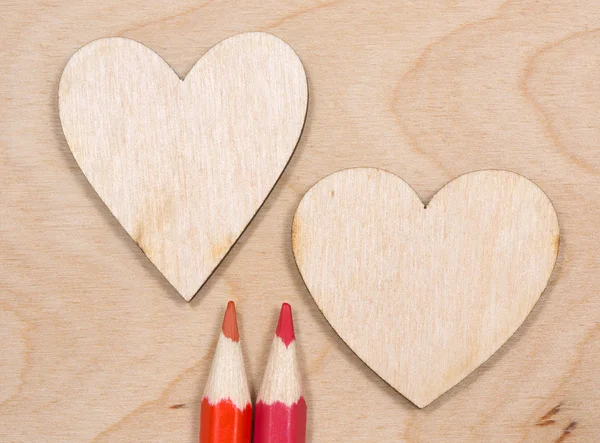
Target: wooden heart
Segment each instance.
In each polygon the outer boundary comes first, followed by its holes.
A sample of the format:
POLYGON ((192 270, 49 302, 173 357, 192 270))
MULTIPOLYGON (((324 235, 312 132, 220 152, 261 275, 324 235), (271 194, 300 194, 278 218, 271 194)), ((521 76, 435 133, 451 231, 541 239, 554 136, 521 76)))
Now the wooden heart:
POLYGON ((152 50, 132 40, 121 38, 104 38, 88 44, 72 56, 62 75, 59 92, 60 119, 68 144, 83 172, 98 194, 128 233, 158 269, 187 301, 192 298, 230 249, 266 198, 292 155, 303 127, 307 105, 307 83, 301 62, 292 49, 280 39, 266 33, 248 33, 234 36, 218 44, 202 57, 183 80, 152 50))
POLYGON ((559 236, 558 220, 550 200, 535 184, 520 175, 505 171, 477 171, 460 176, 441 189, 426 207, 407 183, 391 173, 376 169, 358 168, 337 172, 321 180, 306 193, 296 211, 293 226, 293 251, 305 284, 328 321, 350 348, 383 379, 419 407, 424 407, 464 378, 495 352, 519 327, 538 300, 548 281, 557 257, 559 236))

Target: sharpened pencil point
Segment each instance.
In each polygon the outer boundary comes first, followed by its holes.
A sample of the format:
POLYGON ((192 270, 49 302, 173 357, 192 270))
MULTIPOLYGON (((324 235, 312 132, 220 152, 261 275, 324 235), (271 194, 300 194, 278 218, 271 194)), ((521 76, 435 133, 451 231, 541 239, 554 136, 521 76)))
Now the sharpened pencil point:
POLYGON ((275 336, 272 343, 262 383, 256 401, 254 428, 254 443, 272 443, 276 442, 295 443, 302 443, 306 442, 307 405, 303 395, 299 366, 296 353, 296 346, 291 307, 288 303, 283 303, 280 314, 275 336))
POLYGON ((229 301, 226 310, 222 326, 222 331, 225 336, 235 342, 239 342, 239 334, 236 315, 235 305, 233 301, 229 301))
POLYGON ((235 305, 231 300, 227 305, 224 316, 221 333, 217 342, 211 367, 200 407, 200 430, 199 443, 217 443, 221 442, 238 443, 247 443, 251 442, 252 416, 252 409, 251 398, 245 371, 237 323, 235 305))
POLYGON ((283 303, 281 308, 280 315, 276 331, 276 335, 281 338, 286 347, 295 339, 294 329, 292 315, 291 306, 287 303, 283 303))

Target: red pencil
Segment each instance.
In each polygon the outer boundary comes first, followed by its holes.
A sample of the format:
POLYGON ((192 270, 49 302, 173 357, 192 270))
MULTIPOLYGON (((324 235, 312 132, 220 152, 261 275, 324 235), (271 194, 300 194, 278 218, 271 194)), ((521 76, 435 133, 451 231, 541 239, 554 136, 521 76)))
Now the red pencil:
POLYGON ((251 436, 252 412, 251 400, 244 365, 239 338, 235 307, 234 303, 230 301, 227 306, 222 327, 222 332, 219 338, 201 406, 200 443, 249 443, 251 436))
POLYGON ((305 443, 306 431, 306 418, 307 408, 302 392, 295 346, 295 338, 290 304, 284 303, 282 306, 275 337, 271 347, 268 363, 258 397, 256 408, 254 443, 305 443))

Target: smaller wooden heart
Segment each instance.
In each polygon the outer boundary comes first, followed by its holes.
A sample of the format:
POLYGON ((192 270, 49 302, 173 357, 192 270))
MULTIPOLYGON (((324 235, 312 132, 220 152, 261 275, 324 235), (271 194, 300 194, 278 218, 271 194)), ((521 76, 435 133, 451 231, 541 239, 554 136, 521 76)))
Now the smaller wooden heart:
POLYGON ((293 249, 297 264, 306 285, 327 320, 353 351, 382 378, 419 407, 424 407, 459 382, 493 354, 520 326, 539 298, 551 274, 558 253, 559 229, 557 217, 549 199, 534 183, 515 173, 493 170, 468 173, 450 182, 437 193, 426 207, 407 183, 391 173, 372 168, 357 168, 337 172, 321 180, 308 191, 298 206, 293 223, 293 249))
POLYGON ((75 53, 66 66, 60 82, 59 105, 62 126, 71 151, 88 180, 124 228, 158 269, 187 301, 192 298, 228 252, 266 198, 292 155, 303 127, 307 105, 307 85, 304 70, 298 57, 286 43, 274 36, 263 33, 245 33, 223 40, 202 57, 183 80, 153 51, 134 41, 122 38, 106 38, 92 42, 75 53))

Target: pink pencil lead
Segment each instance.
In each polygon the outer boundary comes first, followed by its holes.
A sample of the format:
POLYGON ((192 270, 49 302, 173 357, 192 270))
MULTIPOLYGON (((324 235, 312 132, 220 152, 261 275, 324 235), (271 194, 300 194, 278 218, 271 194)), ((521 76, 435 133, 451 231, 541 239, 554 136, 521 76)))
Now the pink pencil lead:
POLYGON ((276 335, 280 338, 287 347, 295 338, 294 330, 291 307, 288 303, 283 303, 281 308, 280 315, 276 331, 276 335))

